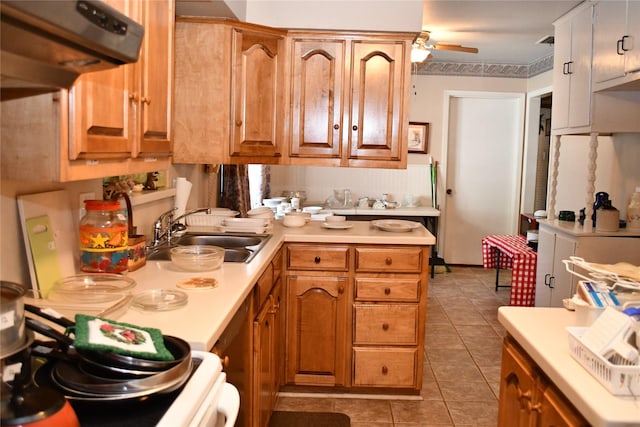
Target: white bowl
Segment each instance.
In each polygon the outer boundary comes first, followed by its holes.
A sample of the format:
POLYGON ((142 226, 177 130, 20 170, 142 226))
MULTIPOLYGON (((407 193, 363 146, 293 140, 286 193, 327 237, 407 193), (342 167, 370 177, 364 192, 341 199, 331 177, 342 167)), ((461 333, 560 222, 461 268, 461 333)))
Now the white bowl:
POLYGON ((334 223, 347 221, 345 216, 337 215, 329 215, 325 217, 325 222, 330 223, 334 223))
POLYGON ((303 212, 293 211, 288 213, 285 215, 292 216, 301 216, 306 219, 305 220, 307 223, 311 221, 311 213, 307 212, 303 212))
POLYGON ((283 221, 283 225, 287 227, 300 227, 304 226, 307 222, 304 216, 300 215, 294 215, 288 214, 284 216, 283 221))
POLYGON ((263 200, 263 204, 268 207, 276 207, 282 203, 285 199, 284 197, 274 197, 276 198, 264 199, 263 200))
POLYGON ((303 212, 308 212, 312 214, 313 215, 319 213, 322 209, 322 207, 316 206, 308 206, 303 208, 303 212))
POLYGON ((264 206, 265 207, 260 207, 252 209, 247 212, 247 216, 251 218, 273 218, 274 214, 272 208, 264 206))
POLYGON ((181 269, 189 271, 208 271, 220 268, 224 261, 225 249, 220 247, 207 245, 186 245, 174 247, 170 249, 172 263, 181 269))

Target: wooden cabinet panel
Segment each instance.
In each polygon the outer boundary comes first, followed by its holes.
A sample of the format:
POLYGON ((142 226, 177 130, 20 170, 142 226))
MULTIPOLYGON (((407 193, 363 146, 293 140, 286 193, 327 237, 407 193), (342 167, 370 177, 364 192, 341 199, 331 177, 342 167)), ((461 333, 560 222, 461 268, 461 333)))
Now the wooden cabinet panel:
POLYGON ((374 42, 357 40, 353 42, 350 76, 351 80, 350 93, 352 99, 349 124, 349 158, 362 160, 366 159, 375 160, 382 159, 399 161, 401 157, 401 149, 404 145, 399 138, 406 134, 402 128, 403 111, 406 107, 403 103, 404 99, 405 75, 402 70, 409 67, 406 52, 405 43, 401 41, 383 42, 374 42))
POLYGON ((360 347, 354 349, 353 353, 354 363, 354 385, 358 386, 393 387, 416 387, 416 373, 417 359, 420 353, 416 348, 372 348, 360 347))
POLYGON ((176 22, 175 95, 175 109, 174 162, 179 163, 255 163, 268 164, 279 163, 284 132, 285 112, 284 67, 285 31, 258 25, 212 18, 179 17, 176 22))
POLYGON ((356 272, 393 272, 418 273, 422 270, 423 262, 423 256, 421 248, 417 247, 395 247, 391 248, 379 247, 357 247, 355 251, 356 267, 356 272))
POLYGON ((417 335, 419 318, 417 305, 397 304, 354 304, 354 334, 353 341, 354 345, 418 345, 417 335))
POLYGON ((374 278, 368 277, 355 277, 355 289, 354 296, 356 301, 362 300, 418 302, 420 298, 421 280, 416 277, 394 277, 391 283, 388 277, 379 277, 374 278))
POLYGON ((290 246, 287 251, 287 268, 290 270, 310 270, 333 271, 347 271, 349 267, 349 247, 343 246, 298 245, 296 246, 290 246))
POLYGON ((342 123, 345 78, 344 61, 346 40, 309 40, 295 38, 292 43, 293 55, 291 120, 289 157, 335 158, 337 166, 342 155, 343 128, 342 123))
POLYGON ((348 279, 343 277, 315 277, 299 276, 288 276, 287 308, 287 357, 286 382, 298 385, 322 385, 329 386, 346 385, 348 371, 349 325, 349 304, 348 279))

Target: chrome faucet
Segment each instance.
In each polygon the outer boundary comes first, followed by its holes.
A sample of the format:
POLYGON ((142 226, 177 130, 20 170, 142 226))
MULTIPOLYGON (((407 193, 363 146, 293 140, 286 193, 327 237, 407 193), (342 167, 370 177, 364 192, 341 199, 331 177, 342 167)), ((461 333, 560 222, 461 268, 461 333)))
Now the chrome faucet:
POLYGON ((154 223, 153 230, 153 239, 151 247, 155 247, 165 240, 167 244, 170 244, 172 235, 176 228, 180 226, 179 221, 193 214, 203 212, 210 213, 210 208, 200 208, 186 212, 176 218, 173 218, 174 212, 177 208, 175 207, 163 213, 162 213, 154 223))

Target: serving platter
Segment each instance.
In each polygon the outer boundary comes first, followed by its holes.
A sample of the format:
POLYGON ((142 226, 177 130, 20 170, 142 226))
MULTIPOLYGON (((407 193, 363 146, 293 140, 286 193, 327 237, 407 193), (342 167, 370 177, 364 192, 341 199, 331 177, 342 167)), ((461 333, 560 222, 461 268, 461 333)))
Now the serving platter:
POLYGON ((346 222, 323 222, 322 225, 323 228, 332 229, 348 229, 353 227, 353 224, 345 221, 346 222))
POLYGON ((404 220, 388 219, 383 220, 375 220, 371 221, 372 226, 384 231, 391 232, 408 232, 420 227, 421 223, 410 221, 404 220))

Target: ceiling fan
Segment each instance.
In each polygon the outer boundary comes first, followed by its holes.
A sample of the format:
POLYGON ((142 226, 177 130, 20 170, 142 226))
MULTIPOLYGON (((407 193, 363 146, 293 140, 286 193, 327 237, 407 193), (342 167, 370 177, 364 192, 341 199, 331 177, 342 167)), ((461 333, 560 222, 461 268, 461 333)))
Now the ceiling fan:
POLYGON ((414 62, 421 62, 432 57, 431 52, 433 50, 445 50, 462 52, 467 53, 478 53, 478 49, 476 48, 453 44, 435 43, 432 44, 428 43, 430 38, 430 31, 421 31, 416 38, 412 46, 411 61, 414 62))

